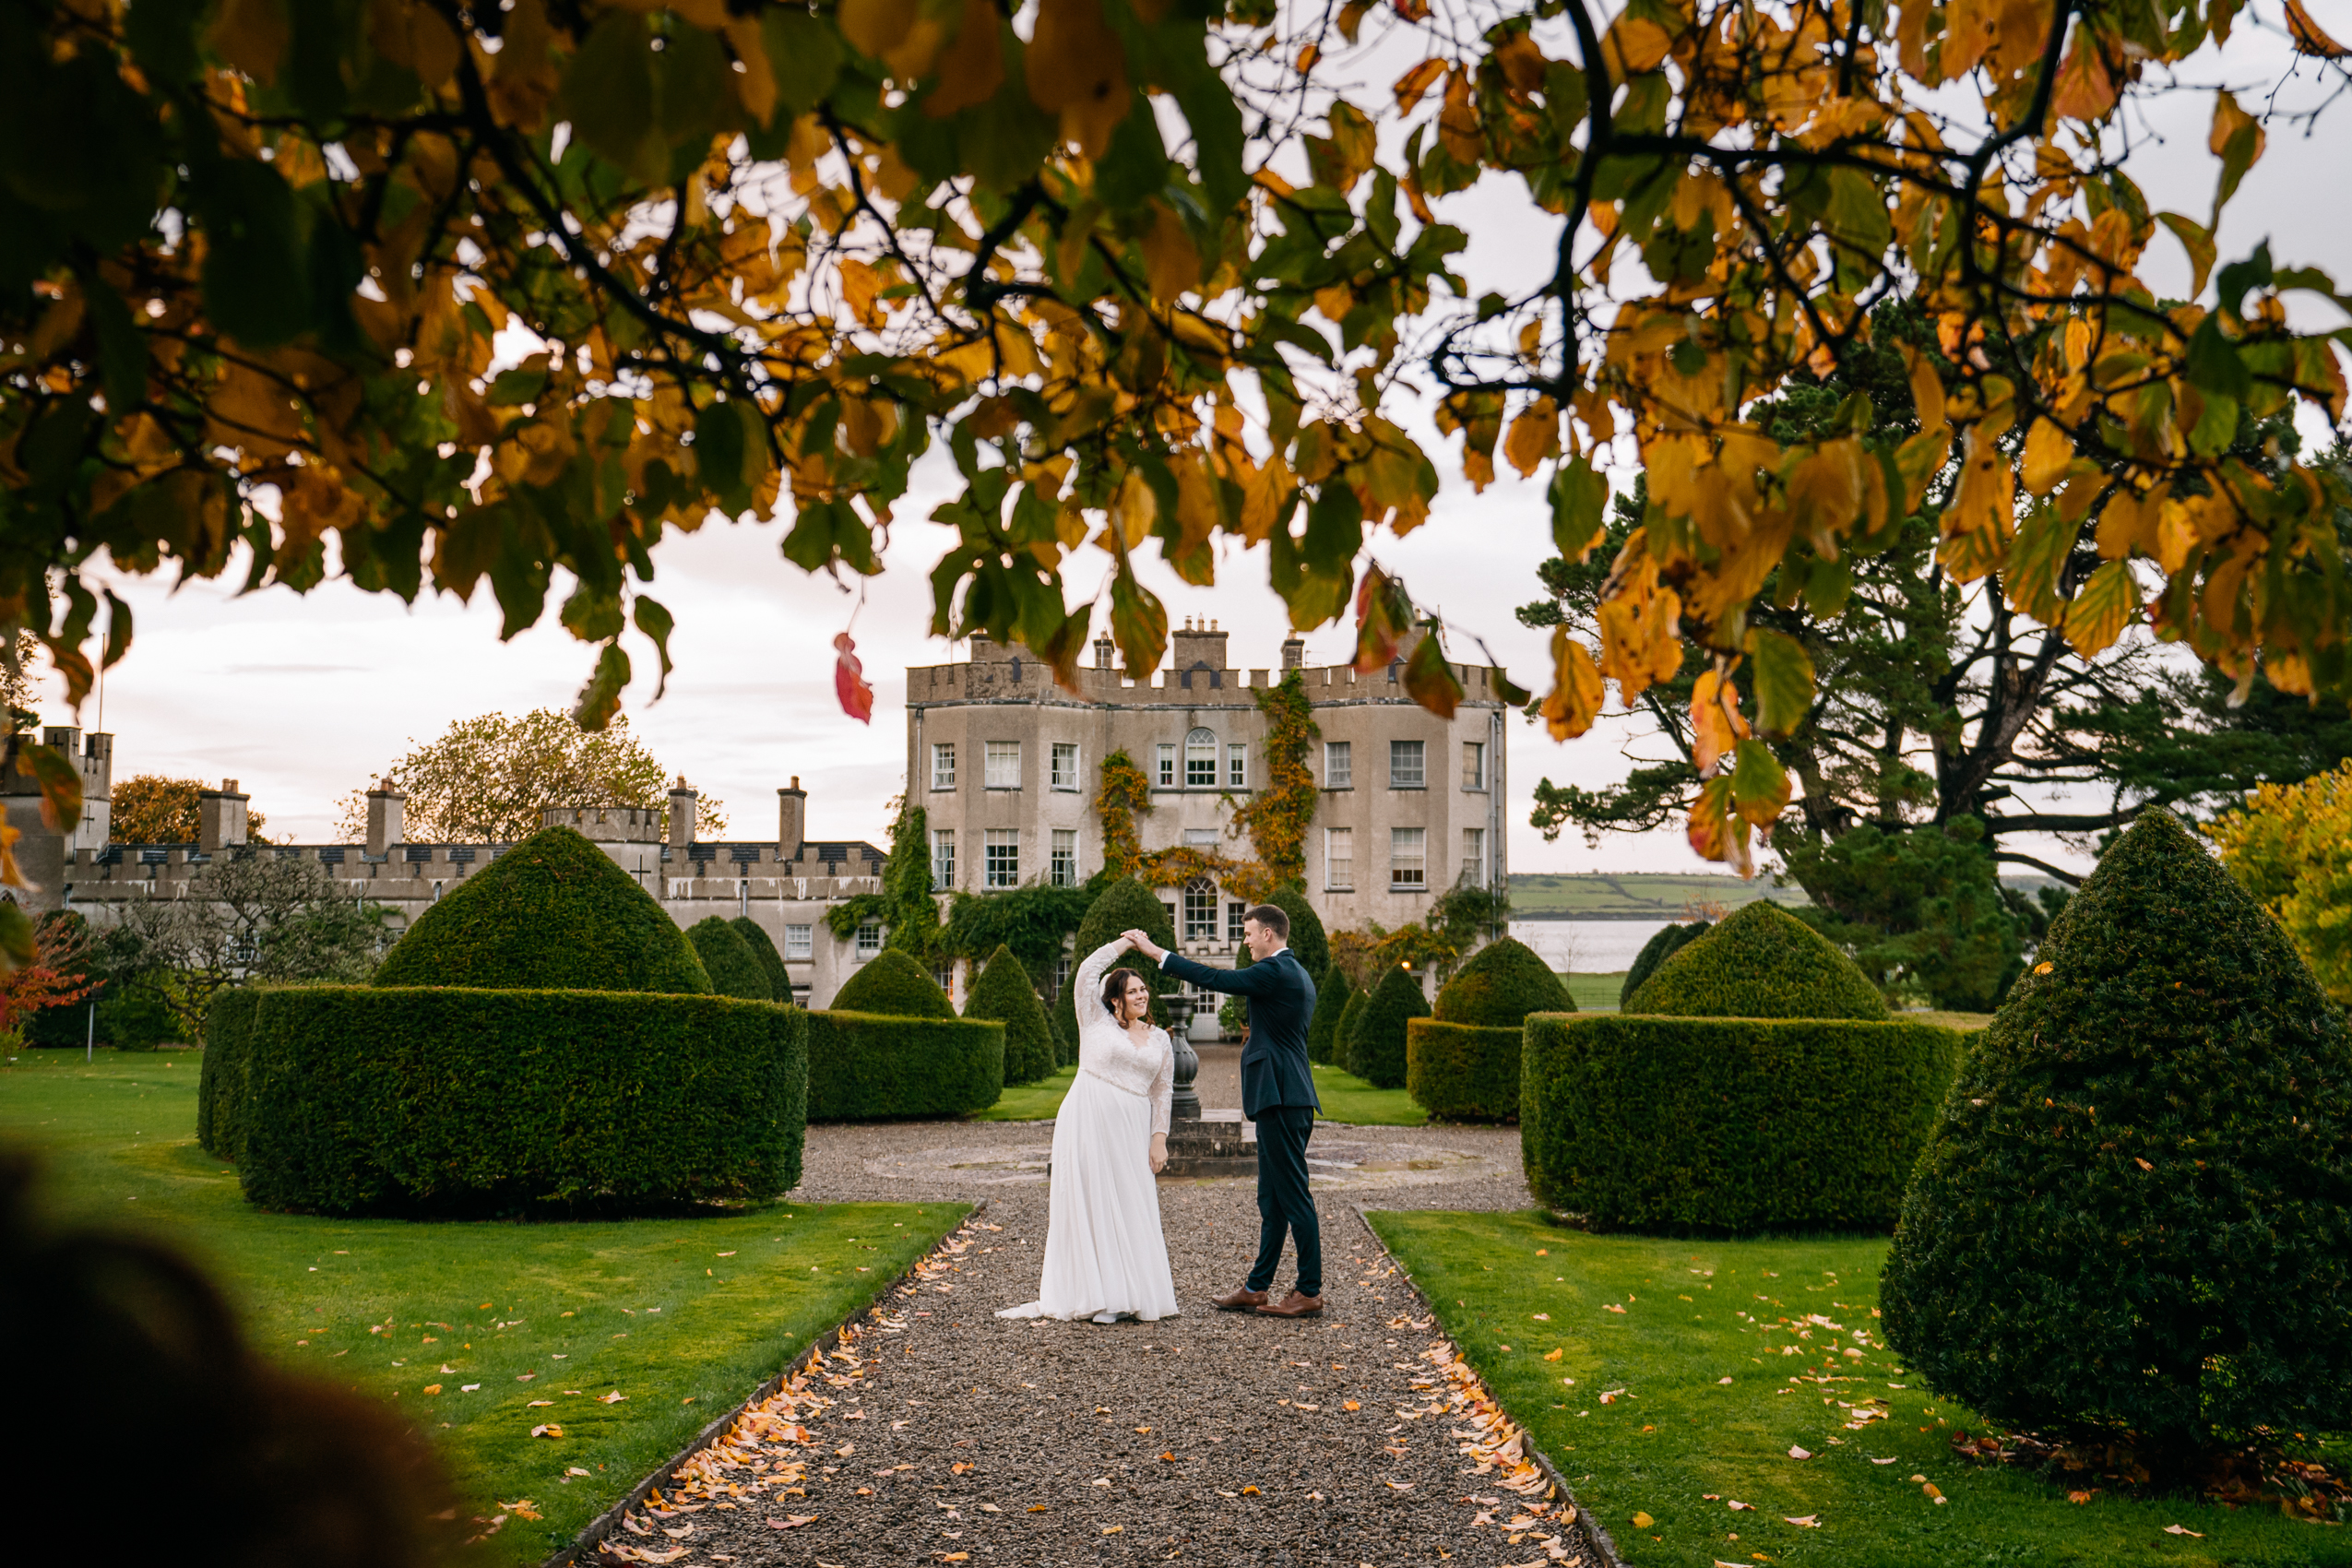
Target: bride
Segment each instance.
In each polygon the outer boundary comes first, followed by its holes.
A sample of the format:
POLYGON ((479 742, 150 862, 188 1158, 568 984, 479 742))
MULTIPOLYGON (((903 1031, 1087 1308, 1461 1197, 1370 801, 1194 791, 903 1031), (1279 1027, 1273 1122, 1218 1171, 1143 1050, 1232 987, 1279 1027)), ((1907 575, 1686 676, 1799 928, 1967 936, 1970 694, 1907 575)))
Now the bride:
POLYGON ((1049 1220, 1039 1300, 998 1313, 1004 1318, 1088 1319, 1106 1324, 1126 1315, 1148 1322, 1179 1314, 1153 1176, 1167 1163, 1174 1057, 1168 1034, 1149 1023, 1150 989, 1140 974, 1110 964, 1129 947, 1122 937, 1087 957, 1071 981, 1080 1033, 1079 1071, 1055 1118, 1049 1220))

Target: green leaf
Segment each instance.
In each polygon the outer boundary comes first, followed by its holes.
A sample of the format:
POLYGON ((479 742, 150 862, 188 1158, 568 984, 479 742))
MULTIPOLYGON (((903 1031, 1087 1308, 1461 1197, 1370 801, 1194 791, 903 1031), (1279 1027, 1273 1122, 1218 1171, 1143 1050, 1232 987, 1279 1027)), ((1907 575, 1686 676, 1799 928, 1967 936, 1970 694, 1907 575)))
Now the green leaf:
POLYGON ((1739 741, 1730 777, 1730 799, 1739 814, 1755 826, 1765 826, 1777 818, 1791 794, 1788 775, 1764 742, 1751 738, 1739 741))
POLYGON ((2242 405, 2253 391, 2253 380, 2233 345, 2220 330, 2219 315, 2208 315, 2191 337, 2186 358, 2187 380, 2202 391, 2224 397, 2242 405))
POLYGON ((1129 671, 1146 671, 1156 669, 1168 645, 1168 616, 1162 602, 1136 580, 1123 558, 1111 585, 1111 631, 1129 671))
POLYGON ((1435 626, 1429 626, 1407 660, 1402 681, 1406 690, 1420 707, 1443 719, 1452 719, 1464 694, 1464 687, 1451 662, 1446 658, 1435 626))
MULTIPOLYGON (((779 113, 776 123, 782 125, 814 108, 833 88, 843 64, 843 52, 835 29, 805 9, 778 6, 766 8, 762 19, 762 34, 778 92, 779 113)), ((1019 73, 1016 69, 1007 75, 1017 81, 1019 73)))
POLYGON ((42 819, 51 832, 70 832, 80 824, 82 814, 82 787, 80 772, 75 762, 63 751, 47 745, 25 742, 18 747, 17 771, 37 780, 42 795, 42 819))
POLYGON ((2192 301, 2203 293, 2216 258, 2215 244, 2210 230, 2181 215, 2168 212, 2157 215, 2159 220, 2180 241, 2192 267, 2193 282, 2186 296, 2192 301))
POLYGON ((630 679, 630 660, 617 643, 608 643, 603 648, 589 680, 583 685, 572 716, 581 729, 592 732, 603 731, 618 711, 620 697, 630 679))
POLYGON ((1360 502, 1352 486, 1335 481, 1324 484, 1309 508, 1308 524, 1302 542, 1304 564, 1310 573, 1328 577, 1352 576, 1352 563, 1362 543, 1362 514, 1360 502))
POLYGON ((637 627, 655 646, 659 662, 659 672, 656 695, 657 701, 666 690, 666 681, 673 667, 667 644, 674 628, 674 618, 659 601, 641 596, 636 599, 633 610, 633 617, 637 627))
POLYGON ((1495 666, 1489 669, 1489 683, 1491 687, 1503 701, 1515 707, 1523 707, 1533 700, 1532 692, 1516 684, 1501 667, 1495 666))
POLYGON ((199 211, 208 242, 202 277, 205 303, 214 324, 230 337, 256 347, 284 343, 308 324, 308 279, 303 257, 293 192, 267 164, 238 159, 204 163, 197 181, 199 211))
POLYGON ((583 584, 568 598, 560 613, 561 624, 582 642, 602 643, 620 636, 625 624, 620 600, 614 595, 583 584))
POLYGON ((1581 454, 1566 458, 1556 466, 1551 486, 1552 538, 1555 549, 1565 562, 1580 562, 1604 530, 1608 483, 1581 454))
POLYGON ((80 279, 89 312, 96 329, 109 414, 117 420, 137 410, 147 399, 148 346, 121 295, 94 272, 80 279))
POLYGON ((644 184, 658 183, 666 172, 669 151, 655 124, 656 106, 652 58, 643 18, 626 10, 607 13, 591 30, 566 69, 559 95, 559 110, 568 118, 578 139, 606 161, 644 184))
POLYGON ((694 446, 697 473, 706 487, 734 511, 747 501, 745 473, 747 454, 746 429, 738 406, 732 401, 709 403, 696 415, 694 446))
POLYGON ((15 901, 0 901, 0 971, 10 972, 32 965, 38 958, 35 929, 30 918, 15 901))
POLYGON ((1752 682, 1757 707, 1757 728, 1764 733, 1784 735, 1792 732, 1808 714, 1815 691, 1815 670, 1809 652, 1798 639, 1765 628, 1752 628, 1745 642, 1752 665, 1752 682))

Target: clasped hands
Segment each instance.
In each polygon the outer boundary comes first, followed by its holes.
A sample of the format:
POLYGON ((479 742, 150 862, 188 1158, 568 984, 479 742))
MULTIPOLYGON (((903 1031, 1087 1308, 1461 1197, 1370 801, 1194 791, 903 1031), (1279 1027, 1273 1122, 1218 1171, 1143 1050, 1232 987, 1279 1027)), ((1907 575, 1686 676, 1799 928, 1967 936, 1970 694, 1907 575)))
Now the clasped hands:
POLYGON ((1146 932, 1139 929, 1131 929, 1122 932, 1122 940, 1143 953, 1156 963, 1162 961, 1168 955, 1168 950, 1156 944, 1146 932))

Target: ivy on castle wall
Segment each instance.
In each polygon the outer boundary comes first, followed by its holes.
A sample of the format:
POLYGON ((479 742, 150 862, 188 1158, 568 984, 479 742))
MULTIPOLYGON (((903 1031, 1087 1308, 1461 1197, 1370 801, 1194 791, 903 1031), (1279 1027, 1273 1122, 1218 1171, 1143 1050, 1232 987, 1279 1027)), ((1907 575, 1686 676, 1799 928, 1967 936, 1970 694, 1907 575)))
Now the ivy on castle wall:
POLYGON ((1313 742, 1321 736, 1300 670, 1291 669, 1277 685, 1256 693, 1255 703, 1267 721, 1265 785, 1245 802, 1224 797, 1231 812, 1231 835, 1247 834, 1266 875, 1267 890, 1287 884, 1305 885, 1307 836, 1320 802, 1320 791, 1308 762, 1313 742))
POLYGON ((838 940, 850 940, 860 924, 879 921, 886 929, 886 945, 928 962, 941 945, 942 925, 938 905, 932 892, 928 840, 927 814, 923 808, 907 803, 902 796, 890 831, 891 849, 883 870, 881 893, 856 895, 826 912, 827 930, 838 940))
POLYGON ((1229 856, 1200 846, 1179 845, 1150 852, 1143 850, 1136 818, 1151 812, 1149 779, 1123 748, 1108 754, 1102 763, 1095 809, 1104 848, 1104 875, 1112 879, 1134 877, 1153 887, 1179 886, 1206 875, 1240 898, 1261 902, 1281 881, 1264 862, 1229 856))

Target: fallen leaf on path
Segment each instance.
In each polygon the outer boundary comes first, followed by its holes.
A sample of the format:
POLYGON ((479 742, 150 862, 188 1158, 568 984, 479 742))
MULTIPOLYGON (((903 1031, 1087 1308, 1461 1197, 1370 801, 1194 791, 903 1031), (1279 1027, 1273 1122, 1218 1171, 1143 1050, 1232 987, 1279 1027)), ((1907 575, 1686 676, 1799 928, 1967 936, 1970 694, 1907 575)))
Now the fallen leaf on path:
POLYGON ((1104 1536, 1109 1536, 1123 1533, 1124 1528, 1123 1524, 1102 1527, 1100 1533, 1104 1536))
POLYGON ((1884 1458, 1871 1458, 1871 1463, 1879 1466, 1890 1465, 1898 1462, 1894 1456, 1884 1458))
POLYGON ((683 1539, 689 1537, 695 1526, 692 1523, 677 1528, 663 1527, 662 1534, 672 1539, 683 1539))
POLYGON ((1254 1485, 1245 1485, 1241 1490, 1241 1495, 1261 1495, 1260 1489, 1254 1485))
POLYGON ((460 1392, 471 1392, 478 1391, 481 1385, 478 1384, 461 1385, 460 1392))
POLYGON ((1800 1460, 1805 1460, 1812 1456, 1812 1453, 1798 1446, 1792 1445, 1788 1451, 1788 1456, 1793 1459, 1800 1460))
POLYGON ((1564 1348, 1556 1348, 1545 1355, 1543 1359, 1549 1362, 1556 1362, 1562 1359, 1564 1352, 1564 1348))
POLYGON ((1349 1412, 1354 1412, 1360 1409, 1360 1402, 1354 1400, 1348 1400, 1343 1403, 1343 1409, 1349 1412))
POLYGON ((1603 1310, 1623 1314, 1625 1310, 1621 1305, 1609 1303, 1604 1305, 1603 1310))
POLYGON ((1809 1515, 1801 1516, 1784 1516, 1787 1523, 1801 1527, 1812 1528, 1819 1527, 1817 1515, 1809 1515))
POLYGON ((1616 1400, 1626 1394, 1626 1390, 1621 1388, 1603 1392, 1599 1396, 1599 1401, 1604 1405, 1613 1404, 1616 1400))
POLYGON ((1176 1462, 1176 1457, 1171 1451, 1164 1451, 1158 1457, 1162 1462, 1176 1462))
POLYGON ((552 1407, 555 1402, 548 1400, 533 1400, 527 1403, 527 1408, 546 1408, 552 1407))
POLYGON ((592 1473, 584 1467, 575 1466, 566 1467, 566 1475, 585 1477, 592 1473))
POLYGON ((1922 1493, 1931 1500, 1940 1503, 1943 1501, 1943 1495, 1932 1482, 1922 1483, 1922 1493))
POLYGON ((427 1395, 437 1395, 442 1392, 442 1385, 438 1384, 424 1385, 422 1392, 427 1395))
POLYGON ((2069 1491, 2068 1502, 2079 1505, 2089 1503, 2095 1494, 2093 1491, 2069 1491))
POLYGON ((1400 1491, 1413 1490, 1415 1483, 1392 1480, 1384 1480, 1384 1484, 1392 1490, 1400 1491))
POLYGON ((1656 1520, 1645 1512, 1636 1512, 1632 1517, 1632 1522, 1635 1528, 1645 1529, 1652 1527, 1656 1520))
POLYGON ((788 1515, 785 1519, 779 1520, 771 1517, 766 1521, 769 1526, 781 1530, 801 1527, 814 1522, 820 1516, 813 1515, 788 1515))
POLYGON ((1532 1320, 1538 1322, 1550 1322, 1550 1314, 1539 1313, 1532 1315, 1532 1320))
POLYGON ((622 1394, 616 1390, 602 1396, 598 1396, 598 1402, 609 1405, 624 1401, 627 1396, 622 1394))
POLYGON ((1321 1407, 1315 1404, 1299 1403, 1292 1406, 1293 1409, 1311 1413, 1319 1412, 1321 1407))
POLYGON ((1096 1487, 1109 1487, 1111 1483, 1108 1478, 1098 1478, 1089 1484, 1096 1487))
POLYGON ((535 1438, 543 1437, 553 1439, 561 1439, 564 1434, 562 1427, 558 1424, 549 1423, 532 1428, 529 1435, 535 1438))
POLYGON ((958 1461, 951 1465, 951 1473, 957 1475, 964 1474, 974 1467, 973 1463, 958 1461))
POLYGON ((1728 1500, 1726 1504, 1730 1511, 1754 1511, 1752 1505, 1735 1500, 1728 1500))
MULTIPOLYGON (((1048 1511, 1048 1505, 1029 1505, 1027 1511, 1030 1513, 1040 1513, 1048 1511)), ((1232 1495, 1229 1493, 1225 1495, 1232 1495)))
POLYGON ((2203 1533, 2188 1529, 2177 1524, 2172 1524, 2164 1527, 2165 1533, 2199 1538, 2203 1538, 2203 1533))
POLYGON ((1728 1385, 1733 1383, 1733 1379, 1728 1375, 1718 1380, 1719 1385, 1728 1385))

